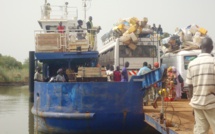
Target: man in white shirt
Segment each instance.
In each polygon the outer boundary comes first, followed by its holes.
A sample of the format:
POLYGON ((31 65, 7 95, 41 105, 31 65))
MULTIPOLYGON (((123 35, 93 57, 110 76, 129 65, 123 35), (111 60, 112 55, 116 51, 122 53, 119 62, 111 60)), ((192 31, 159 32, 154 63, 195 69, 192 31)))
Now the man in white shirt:
POLYGON ((63 74, 63 69, 61 67, 59 70, 58 68, 56 79, 57 82, 66 82, 66 80, 63 74))
POLYGON ((193 91, 193 95, 191 99, 190 104, 193 108, 194 109, 195 121, 196 122, 194 126, 194 134, 204 134, 208 133, 210 126, 212 130, 214 134, 215 134, 215 61, 214 57, 210 54, 213 49, 213 42, 211 38, 207 37, 205 37, 202 41, 201 45, 200 46, 202 53, 195 59, 189 63, 188 68, 186 82, 188 85, 190 90, 193 91))
POLYGON ((36 71, 34 75, 34 81, 41 81, 39 82, 43 81, 41 73, 41 69, 42 68, 38 67, 37 66, 36 71))

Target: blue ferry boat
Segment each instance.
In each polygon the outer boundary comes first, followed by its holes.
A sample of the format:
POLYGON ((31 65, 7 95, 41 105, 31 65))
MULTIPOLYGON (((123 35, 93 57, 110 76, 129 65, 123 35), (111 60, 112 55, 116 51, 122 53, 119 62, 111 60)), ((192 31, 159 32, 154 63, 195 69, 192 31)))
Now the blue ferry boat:
POLYGON ((81 31, 77 31, 77 8, 69 7, 67 2, 64 6, 50 6, 47 2, 41 7, 42 15, 40 20, 38 21, 42 30, 35 31, 35 45, 36 43, 34 58, 37 64, 42 66, 42 74, 44 78, 50 78, 57 75, 57 70, 60 68, 64 68, 68 77, 68 82, 43 81, 43 82, 34 81, 34 104, 32 111, 34 118, 35 129, 38 131, 50 133, 122 133, 139 133, 144 131, 146 125, 144 121, 143 100, 144 91, 152 84, 160 80, 161 74, 160 69, 155 70, 143 76, 134 76, 127 82, 107 82, 107 76, 103 67, 97 67, 98 59, 98 53, 96 50, 96 33, 93 38, 94 39, 93 44, 88 37, 90 35, 84 27, 82 32, 82 34, 87 36, 83 39, 79 40, 76 36, 81 31), (57 31, 57 27, 61 21, 64 27, 64 32, 57 31), (59 16, 53 13, 59 10, 59 16))

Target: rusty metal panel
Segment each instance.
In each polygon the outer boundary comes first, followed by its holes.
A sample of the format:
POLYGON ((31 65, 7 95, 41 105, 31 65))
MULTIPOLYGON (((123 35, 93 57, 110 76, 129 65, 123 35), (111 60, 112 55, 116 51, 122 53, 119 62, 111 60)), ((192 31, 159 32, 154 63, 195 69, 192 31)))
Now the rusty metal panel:
POLYGON ((103 131, 134 131, 143 129, 145 125, 144 120, 144 115, 142 107, 142 91, 140 90, 142 86, 142 82, 87 82, 59 83, 55 83, 35 82, 35 102, 32 111, 35 116, 43 125, 38 125, 38 129, 44 131, 53 132, 53 128, 56 132, 57 130, 66 132, 77 131, 75 132, 81 131, 85 132, 90 131, 94 132, 103 131))

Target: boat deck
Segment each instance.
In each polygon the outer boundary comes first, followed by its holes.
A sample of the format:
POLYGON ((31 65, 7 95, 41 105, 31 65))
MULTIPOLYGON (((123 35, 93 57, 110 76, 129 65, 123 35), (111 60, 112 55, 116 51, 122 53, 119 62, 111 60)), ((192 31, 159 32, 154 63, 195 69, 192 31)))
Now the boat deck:
MULTIPOLYGON (((161 101, 158 101, 158 108, 154 109, 152 105, 144 106, 145 117, 145 121, 150 125, 163 134, 193 134, 194 121, 193 110, 191 106, 189 104, 189 100, 185 99, 183 99, 179 100, 170 102, 164 102, 164 111, 166 108, 166 114, 164 114, 164 116, 167 127, 163 124, 160 124, 160 117, 161 105, 161 101)), ((210 129, 209 134, 212 134, 212 132, 210 129)))

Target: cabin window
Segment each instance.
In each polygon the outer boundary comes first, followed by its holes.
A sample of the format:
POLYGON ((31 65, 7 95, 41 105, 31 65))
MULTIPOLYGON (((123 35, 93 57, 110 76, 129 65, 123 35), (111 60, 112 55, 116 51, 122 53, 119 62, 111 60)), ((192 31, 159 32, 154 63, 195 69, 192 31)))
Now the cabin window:
POLYGON ((157 53, 156 46, 148 45, 137 45, 137 48, 134 50, 130 49, 128 46, 124 45, 120 45, 119 48, 119 57, 157 57, 157 53))
POLYGON ((187 56, 184 56, 184 69, 187 70, 188 69, 188 65, 190 61, 194 60, 197 56, 195 55, 191 55, 187 56))
POLYGON ((46 25, 45 28, 47 32, 56 32, 57 30, 56 31, 57 27, 58 26, 46 25))

